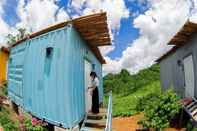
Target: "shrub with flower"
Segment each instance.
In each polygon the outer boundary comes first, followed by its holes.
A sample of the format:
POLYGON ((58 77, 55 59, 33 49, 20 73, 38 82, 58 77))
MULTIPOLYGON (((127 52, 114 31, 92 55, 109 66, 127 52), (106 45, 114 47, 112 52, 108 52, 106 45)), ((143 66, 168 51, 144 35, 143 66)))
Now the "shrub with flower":
POLYGON ((19 115, 18 119, 19 123, 19 127, 20 131, 46 131, 46 128, 45 127, 47 124, 40 120, 34 117, 29 117, 26 115, 20 114, 22 115, 19 115))

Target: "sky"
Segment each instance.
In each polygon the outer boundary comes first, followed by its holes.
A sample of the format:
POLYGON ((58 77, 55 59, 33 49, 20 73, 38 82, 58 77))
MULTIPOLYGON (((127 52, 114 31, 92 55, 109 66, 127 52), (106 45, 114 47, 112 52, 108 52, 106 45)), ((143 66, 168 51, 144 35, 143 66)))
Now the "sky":
POLYGON ((10 33, 12 34, 16 34, 16 28, 25 28, 31 32, 35 32, 48 26, 60 22, 65 21, 70 19, 103 11, 107 12, 108 22, 112 44, 111 46, 100 47, 100 49, 108 64, 103 65, 103 74, 113 73, 117 73, 126 68, 131 74, 137 72, 154 64, 154 61, 161 56, 172 47, 167 45, 170 40, 188 19, 193 22, 197 22, 197 14, 196 10, 197 4, 197 0, 0 0, 0 46, 6 45, 6 35, 10 33))

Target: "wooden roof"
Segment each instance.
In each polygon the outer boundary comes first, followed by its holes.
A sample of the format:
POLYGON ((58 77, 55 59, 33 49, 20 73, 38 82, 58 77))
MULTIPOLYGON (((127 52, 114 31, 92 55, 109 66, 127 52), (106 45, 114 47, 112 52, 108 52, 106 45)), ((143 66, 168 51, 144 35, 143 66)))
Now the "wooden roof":
POLYGON ((187 21, 182 28, 171 40, 168 44, 171 45, 181 46, 188 43, 187 42, 187 41, 189 38, 193 33, 197 33, 197 24, 195 23, 193 23, 189 21, 187 21))
POLYGON ((168 56, 175 52, 177 49, 183 46, 188 43, 189 42, 187 42, 190 37, 195 33, 197 33, 197 24, 195 23, 193 23, 189 21, 187 21, 184 25, 178 33, 177 31, 177 34, 172 38, 168 44, 169 45, 174 45, 174 47, 172 48, 166 53, 158 59, 157 58, 156 62, 160 62, 168 56))
POLYGON ((100 52, 98 48, 98 46, 112 45, 111 44, 111 38, 110 38, 108 26, 107 21, 107 17, 106 13, 98 13, 96 14, 90 15, 81 17, 71 20, 54 25, 40 31, 36 32, 25 38, 16 42, 12 47, 13 47, 27 40, 51 31, 61 28, 67 25, 68 24, 72 24, 80 34, 82 38, 86 41, 88 46, 92 51, 100 62, 104 65, 105 61, 100 52))

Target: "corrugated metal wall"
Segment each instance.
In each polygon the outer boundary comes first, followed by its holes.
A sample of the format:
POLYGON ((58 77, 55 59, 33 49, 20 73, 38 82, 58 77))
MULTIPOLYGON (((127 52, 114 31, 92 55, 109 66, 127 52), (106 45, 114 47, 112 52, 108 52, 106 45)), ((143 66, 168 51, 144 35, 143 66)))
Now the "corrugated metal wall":
POLYGON ((24 65, 25 53, 26 47, 26 43, 19 45, 11 50, 8 63, 8 91, 9 95, 16 104, 23 105, 22 99, 23 97, 23 77, 24 71, 23 69, 24 65))
MULTIPOLYGON (((80 120, 84 118, 85 112, 85 101, 84 97, 85 93, 84 72, 84 59, 86 58, 90 60, 95 65, 95 69, 100 79, 101 83, 99 88, 100 98, 101 102, 102 100, 103 93, 102 78, 102 67, 100 63, 93 54, 88 48, 85 43, 77 32, 71 25, 62 29, 57 30, 35 38, 27 41, 23 44, 18 45, 12 49, 10 58, 14 60, 12 62, 15 66, 15 61, 21 61, 23 69, 22 70, 22 76, 23 80, 20 89, 22 88, 21 99, 18 103, 37 117, 46 119, 46 120, 55 124, 62 124, 66 128, 70 128, 77 124, 80 120), (15 55, 12 53, 16 50, 25 46, 25 50, 21 54, 19 58, 19 54, 15 55)), ((10 78, 9 85, 10 95, 11 99, 17 102, 15 98, 19 93, 15 89, 17 83, 12 83, 10 78)), ((13 64, 9 64, 10 70, 12 65, 13 64)))
POLYGON ((5 51, 0 51, 0 84, 8 79, 6 79, 7 67, 8 53, 4 52, 5 51))
POLYGON ((197 35, 193 35, 187 42, 189 42, 184 46, 179 49, 174 53, 166 58, 160 62, 160 71, 161 85, 163 89, 166 89, 170 87, 174 87, 175 91, 181 96, 184 97, 185 93, 184 76, 184 71, 178 65, 178 60, 181 60, 183 63, 183 59, 187 56, 191 54, 192 54, 193 58, 194 66, 195 86, 195 95, 197 96, 197 75, 197 39, 197 35))

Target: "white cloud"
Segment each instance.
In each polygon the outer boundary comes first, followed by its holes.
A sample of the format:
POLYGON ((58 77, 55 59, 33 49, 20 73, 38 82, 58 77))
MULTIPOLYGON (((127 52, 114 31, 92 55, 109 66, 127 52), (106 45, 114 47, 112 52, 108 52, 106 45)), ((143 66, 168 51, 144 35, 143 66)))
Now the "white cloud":
POLYGON ((62 21, 69 18, 65 10, 61 9, 59 9, 58 5, 55 4, 56 0, 30 0, 26 5, 24 1, 25 0, 20 0, 18 4, 17 11, 17 13, 21 21, 17 24, 17 26, 22 27, 28 27, 28 30, 35 31, 40 30, 40 29, 48 26, 55 23, 57 21, 62 21))
POLYGON ((126 6, 124 0, 73 0, 69 3, 71 3, 70 8, 72 8, 80 14, 78 15, 84 15, 91 14, 96 12, 100 12, 101 10, 107 12, 108 17, 108 21, 112 29, 119 29, 120 27, 120 25, 121 19, 130 17, 129 16, 129 11, 126 6))
POLYGON ((63 8, 61 8, 61 10, 60 8, 56 17, 56 21, 58 22, 62 22, 66 20, 69 20, 71 18, 69 16, 63 8))
POLYGON ((108 58, 107 61, 110 64, 104 65, 104 72, 105 74, 110 72, 114 73, 118 72, 122 69, 125 68, 131 72, 131 73, 135 73, 142 69, 147 67, 153 64, 155 60, 170 48, 167 44, 171 38, 181 27, 184 24, 188 17, 188 12, 189 10, 187 1, 183 0, 173 0, 169 1, 163 0, 157 1, 159 0, 149 0, 151 7, 151 8, 147 10, 144 14, 139 15, 134 21, 134 26, 140 30, 140 35, 138 39, 137 39, 132 43, 130 43, 130 46, 123 52, 122 57, 118 60, 112 60, 108 58), (118 68, 110 69, 109 66, 114 68, 117 64, 118 68))
POLYGON ((8 34, 9 30, 10 26, 9 28, 8 24, 4 21, 3 16, 4 12, 4 8, 3 8, 6 3, 6 0, 1 0, 0 3, 0 48, 2 46, 6 46, 5 42, 4 39, 5 41, 5 36, 8 34))
MULTIPOLYGON (((69 8, 72 10, 76 11, 78 13, 73 17, 77 17, 82 15, 86 15, 103 11, 106 12, 107 12, 108 22, 110 31, 110 35, 113 41, 113 36, 114 38, 112 31, 115 32, 117 32, 121 26, 121 20, 129 18, 130 13, 129 12, 128 8, 126 7, 125 2, 124 0, 72 0, 71 2, 70 0, 70 4, 69 8)), ((112 51, 115 48, 114 45, 111 47, 102 47, 100 48, 102 53, 105 55, 112 51)), ((113 42, 112 43, 113 45, 113 42)))
POLYGON ((197 0, 190 0, 190 12, 191 10, 190 15, 190 20, 193 21, 197 22, 197 0))
POLYGON ((4 11, 3 8, 3 7, 6 2, 6 0, 1 0, 0 3, 0 14, 2 15, 4 11))

